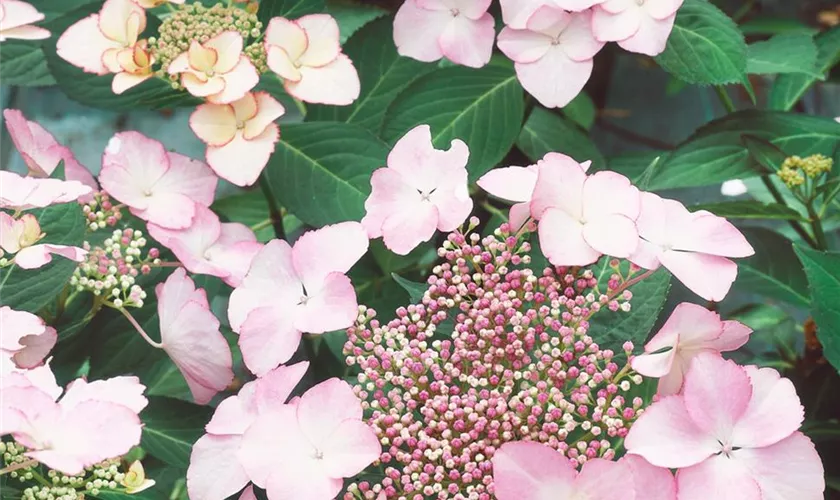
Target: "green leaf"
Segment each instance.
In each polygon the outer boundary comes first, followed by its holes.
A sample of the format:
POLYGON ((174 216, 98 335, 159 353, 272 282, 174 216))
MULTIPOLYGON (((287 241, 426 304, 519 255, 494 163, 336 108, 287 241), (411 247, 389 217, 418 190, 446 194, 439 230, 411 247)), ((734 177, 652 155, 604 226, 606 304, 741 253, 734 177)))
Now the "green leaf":
MULTIPOLYGON (((620 173, 626 176, 635 184, 642 180, 649 171, 650 165, 657 160, 657 167, 661 166, 666 160, 670 153, 666 151, 644 151, 640 152, 632 152, 624 154, 620 156, 612 157, 607 160, 607 169, 613 171, 620 173)), ((651 176, 650 183, 655 184, 651 176)))
POLYGON ((562 108, 563 114, 581 127, 587 130, 591 128, 595 121, 597 111, 594 103, 587 93, 581 92, 568 104, 562 108))
POLYGON ((140 413, 144 426, 141 439, 141 446, 150 454, 173 467, 187 468, 189 464, 189 458, 192 446, 204 432, 204 427, 209 421, 213 413, 213 407, 201 406, 170 398, 155 396, 150 396, 148 406, 140 413))
POLYGON ((424 283, 419 283, 408 280, 395 273, 390 273, 396 283, 400 285, 407 293, 408 291, 410 297, 413 302, 419 302, 423 297, 428 288, 428 285, 424 283))
POLYGON ((748 46, 747 65, 747 73, 755 74, 804 73, 822 79, 822 74, 816 70, 817 54, 817 49, 811 36, 804 34, 784 34, 775 36, 767 41, 756 42, 748 46))
POLYGON ((742 142, 747 149, 751 160, 753 160, 755 170, 761 174, 774 173, 780 169, 782 164, 787 157, 783 151, 770 142, 751 135, 744 134, 741 138, 742 142))
POLYGON ((553 112, 536 106, 517 139, 517 147, 532 161, 536 162, 549 152, 560 152, 570 156, 579 162, 590 160, 593 162, 593 170, 600 170, 605 167, 606 161, 589 137, 587 133, 575 123, 553 112))
POLYGON ((420 62, 410 58, 399 56, 394 44, 390 42, 392 36, 393 16, 373 21, 353 35, 344 48, 344 52, 349 56, 358 70, 361 82, 361 90, 359 98, 350 106, 335 106, 313 105, 308 107, 307 119, 311 121, 340 121, 359 125, 378 135, 381 130, 387 108, 405 88, 420 77, 434 70, 434 65, 420 62))
POLYGON ((739 82, 745 79, 745 72, 747 64, 747 48, 743 35, 736 25, 726 14, 706 0, 686 0, 678 12, 674 27, 669 37, 665 51, 655 58, 660 66, 668 72, 684 81, 694 84, 723 84, 739 82))
POLYGON ((747 293, 760 295, 782 301, 799 307, 808 307, 809 303, 806 278, 794 255, 792 242, 783 236, 771 230, 763 228, 752 227, 741 229, 744 235, 755 250, 755 255, 745 259, 737 259, 739 271, 738 277, 733 286, 737 290, 747 293))
POLYGON ((804 156, 820 152, 832 151, 840 139, 840 124, 829 118, 779 112, 749 110, 731 114, 711 122, 698 130, 675 150, 665 162, 650 187, 655 190, 669 188, 701 186, 715 184, 732 179, 742 179, 758 175, 749 158, 747 147, 742 143, 742 135, 747 134, 768 141, 788 154, 804 156))
POLYGON ((325 0, 259 0, 258 18, 266 27, 271 18, 276 17, 283 17, 291 19, 295 19, 308 14, 324 12, 325 8, 325 0))
POLYGON ((768 35, 791 34, 801 34, 814 35, 818 30, 796 19, 780 18, 758 17, 745 22, 740 25, 741 31, 746 35, 768 35))
POLYGON ((807 276, 812 302, 813 315, 818 327, 817 336, 823 347, 824 355, 835 369, 840 369, 840 306, 840 253, 834 252, 822 252, 798 246, 793 248, 804 267, 804 271, 807 276))
MULTIPOLYGON (((53 256, 52 262, 38 269, 25 270, 13 265, 0 269, 0 304, 9 306, 17 310, 36 312, 54 300, 67 284, 78 264, 60 256, 53 256)), ((45 208, 27 211, 36 217, 45 236, 39 243, 47 243, 82 247, 86 227, 80 204, 74 202, 50 206, 45 208)))
MULTIPOLYGON (((375 5, 367 5, 360 2, 349 0, 328 0, 327 5, 327 12, 335 18, 340 28, 340 42, 342 45, 355 33, 365 25, 376 19, 386 15, 387 11, 380 7, 375 5)), ((351 60, 356 61, 351 56, 351 60)))
MULTIPOLYGON (((767 105, 769 109, 787 111, 793 108, 805 93, 817 80, 822 79, 809 74, 784 74, 776 78, 769 94, 767 105)), ((816 72, 821 75, 827 72, 840 61, 840 25, 820 34, 813 39, 818 51, 816 66, 816 72)))
POLYGON ((736 201, 732 201, 702 204, 689 207, 691 211, 705 210, 725 218, 787 220, 808 221, 800 213, 785 205, 774 203, 764 203, 753 200, 740 200, 736 201))
POLYGON ((49 71, 40 42, 25 42, 13 40, 8 40, 3 43, 2 49, 3 53, 0 59, 0 74, 3 74, 3 83, 7 85, 28 86, 41 86, 52 85, 56 83, 49 71))
MULTIPOLYGON (((255 233, 259 241, 266 242, 274 238, 275 234, 270 220, 268 204, 263 194, 257 190, 233 195, 216 200, 210 208, 225 221, 240 223, 250 227, 255 233)), ((302 229, 302 222, 292 215, 285 215, 283 219, 283 225, 287 235, 302 229)))
POLYGON ((356 125, 338 123, 314 122, 310 123, 286 125, 265 172, 273 193, 286 208, 305 223, 316 227, 348 220, 361 220, 365 213, 364 202, 370 192, 370 176, 375 169, 384 166, 389 147, 367 131, 356 125))
POLYGON ((494 60, 487 66, 478 70, 464 67, 451 67, 437 70, 418 79, 401 93, 387 111, 383 128, 383 138, 392 145, 407 132, 420 124, 430 124, 434 143, 437 148, 448 149, 452 140, 460 139, 466 143, 471 151, 468 167, 471 182, 475 180, 502 160, 516 140, 520 130, 524 113, 523 92, 512 66, 506 61, 494 60))

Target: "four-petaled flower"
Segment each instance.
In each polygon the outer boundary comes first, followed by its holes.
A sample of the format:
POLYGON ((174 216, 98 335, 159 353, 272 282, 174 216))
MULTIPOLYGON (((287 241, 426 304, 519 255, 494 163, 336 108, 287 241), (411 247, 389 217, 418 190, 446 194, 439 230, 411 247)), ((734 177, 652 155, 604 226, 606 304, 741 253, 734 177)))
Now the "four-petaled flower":
POLYGON ((14 264, 23 269, 33 269, 42 267, 52 261, 52 253, 76 262, 82 262, 87 254, 85 250, 72 246, 52 244, 35 244, 45 236, 42 232, 39 224, 35 216, 31 214, 25 214, 17 219, 5 212, 0 212, 0 248, 3 252, 13 255, 14 264))
POLYGON ((45 16, 29 3, 17 0, 0 0, 0 42, 10 39, 34 40, 43 39, 50 37, 50 32, 43 28, 32 26, 32 24, 43 20, 45 16))
POLYGON ((112 82, 112 89, 115 94, 120 94, 129 89, 153 77, 152 64, 155 62, 149 50, 147 41, 141 40, 134 44, 134 46, 121 50, 117 56, 117 61, 119 65, 119 71, 115 71, 116 74, 112 82))

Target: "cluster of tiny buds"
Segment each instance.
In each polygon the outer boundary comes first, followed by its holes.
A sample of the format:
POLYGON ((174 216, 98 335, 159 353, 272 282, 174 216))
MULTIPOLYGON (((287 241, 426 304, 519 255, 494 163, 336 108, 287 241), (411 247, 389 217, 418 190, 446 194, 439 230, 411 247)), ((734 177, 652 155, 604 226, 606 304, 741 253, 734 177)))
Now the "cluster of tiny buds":
POLYGON ((803 158, 797 156, 793 156, 786 158, 778 172, 778 176, 788 187, 792 188, 803 185, 806 181, 806 177, 813 179, 824 173, 830 172, 833 167, 833 159, 820 154, 816 154, 803 158))
POLYGON ((106 227, 106 226, 113 227, 122 219, 121 205, 113 205, 108 194, 103 191, 94 194, 94 198, 82 205, 82 210, 88 224, 88 230, 93 232, 106 227))
POLYGON ((151 248, 143 258, 143 250, 147 243, 142 231, 129 229, 120 230, 113 230, 112 236, 104 241, 104 245, 92 248, 86 241, 83 248, 88 251, 87 260, 79 265, 71 278, 70 283, 79 292, 87 290, 109 302, 115 307, 142 307, 147 293, 135 282, 138 275, 151 273, 151 266, 160 264, 159 249, 151 248))
POLYGON ((26 450, 23 446, 12 441, 13 442, 0 442, 0 455, 2 455, 4 467, 7 468, 18 466, 19 468, 8 473, 12 479, 17 479, 22 482, 34 479, 35 465, 25 467, 21 467, 22 464, 30 461, 29 457, 25 456, 24 453, 26 450))

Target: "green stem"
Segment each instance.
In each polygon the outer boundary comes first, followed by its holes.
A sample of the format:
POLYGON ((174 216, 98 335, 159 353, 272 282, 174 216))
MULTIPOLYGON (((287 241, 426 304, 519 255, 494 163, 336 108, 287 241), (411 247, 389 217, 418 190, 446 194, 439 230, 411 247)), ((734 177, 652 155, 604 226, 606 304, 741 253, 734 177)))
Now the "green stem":
POLYGON ((31 459, 26 461, 14 464, 4 468, 0 469, 0 475, 4 475, 18 470, 23 469, 37 465, 39 463, 36 459, 31 459))
POLYGON ((828 243, 820 219, 815 210, 812 202, 806 203, 806 205, 809 216, 812 229, 816 240, 816 244, 815 248, 823 251, 828 250, 828 243))
POLYGON ((259 178, 259 185, 268 204, 271 223, 274 229, 276 238, 281 239, 285 239, 285 230, 284 230, 282 214, 276 201, 263 171, 259 178))
POLYGON ((125 308, 121 307, 117 308, 107 303, 104 304, 108 306, 118 310, 132 325, 137 331, 144 339, 148 343, 152 346, 159 349, 163 349, 163 344, 155 341, 146 333, 142 327, 136 320, 125 308))
POLYGON ((750 13, 755 3, 755 0, 749 0, 744 4, 732 15, 732 19, 736 22, 740 22, 746 15, 750 13))
MULTIPOLYGON (((788 220, 789 224, 794 230, 807 244, 813 248, 817 248, 817 243, 799 222, 791 220, 788 220)), ((760 178, 767 189, 771 194, 776 202, 787 207, 788 205, 779 191, 770 178, 763 176, 760 178)))
POLYGON ((714 88, 723 106, 728 113, 734 113, 736 110, 735 106, 733 102, 726 91, 725 87, 718 85, 717 84, 714 88))

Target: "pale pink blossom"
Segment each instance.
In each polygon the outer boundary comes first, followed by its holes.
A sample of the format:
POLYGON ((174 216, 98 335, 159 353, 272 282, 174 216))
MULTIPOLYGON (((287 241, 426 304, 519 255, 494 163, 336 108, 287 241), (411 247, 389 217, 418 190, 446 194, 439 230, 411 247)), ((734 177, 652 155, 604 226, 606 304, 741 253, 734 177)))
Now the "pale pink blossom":
POLYGON ((221 223, 217 215, 203 205, 196 205, 192 225, 185 230, 170 230, 151 223, 147 226, 150 235, 157 241, 171 250, 186 269, 193 273, 217 276, 230 286, 238 286, 247 272, 251 261, 263 246, 248 227, 239 223, 221 223))
POLYGON ((812 442, 798 430, 803 420, 804 411, 792 383, 771 368, 743 367, 710 353, 702 353, 694 358, 686 375, 682 394, 665 397, 649 407, 633 425, 625 441, 628 453, 639 455, 656 466, 679 469, 676 476, 679 500, 754 500, 787 499, 822 500, 825 485, 823 466, 812 442))
POLYGON ((25 311, 17 311, 3 305, 0 309, 0 355, 11 358, 17 367, 27 369, 36 367, 41 364, 57 342, 57 333, 55 329, 47 325, 40 317, 25 311))
POLYGON ((159 283, 156 288, 162 347, 179 369, 186 380, 195 401, 200 404, 207 404, 217 393, 222 391, 233 381, 232 358, 230 347, 219 329, 221 322, 212 314, 204 289, 196 289, 193 280, 189 278, 183 268, 179 268, 163 283, 159 283))
POLYGON ((594 39, 591 27, 591 11, 572 13, 550 6, 542 6, 530 17, 524 29, 504 28, 499 35, 498 44, 501 51, 515 62, 517 76, 524 89, 532 95, 544 106, 551 108, 565 106, 579 94, 591 76, 594 57, 605 44, 594 39))
POLYGON ((495 35, 494 18, 487 12, 492 0, 406 0, 396 14, 393 31, 395 43, 400 55, 426 62, 436 61, 444 57, 456 64, 477 68, 485 65, 490 61, 495 35))
POLYGON ((428 125, 420 125, 406 133, 394 146, 387 159, 387 167, 376 170, 371 177, 372 192, 365 203, 366 214, 361 223, 371 238, 383 237, 385 245, 395 253, 405 255, 421 243, 430 240, 436 231, 452 231, 462 224, 470 214, 473 204, 468 192, 468 177, 466 166, 469 156, 469 149, 461 139, 453 139, 448 150, 437 150, 432 143, 431 130, 428 125))
POLYGON ((172 75, 181 74, 181 83, 188 92, 195 96, 205 98, 210 102, 221 104, 231 103, 244 97, 259 81, 259 74, 249 58, 243 54, 243 40, 240 33, 226 30, 203 43, 193 40, 188 50, 180 54, 168 65, 167 72, 172 75))
POLYGON ((167 152, 163 144, 134 131, 116 133, 109 141, 102 158, 102 167, 99 178, 102 187, 110 196, 129 207, 132 214, 142 219, 167 229, 182 229, 191 226, 198 205, 209 207, 213 201, 218 178, 206 164, 177 153, 167 152))
POLYGON ((623 49, 633 52, 656 56, 665 50, 667 40, 673 27, 677 12, 684 0, 605 0, 594 9, 592 28, 597 39, 603 42, 616 41, 623 49))
POLYGON ((243 98, 228 104, 218 104, 208 103, 198 106, 190 118, 190 126, 193 131, 207 146, 206 159, 211 168, 221 177, 238 186, 248 186, 254 184, 268 162, 280 135, 278 125, 273 122, 285 113, 284 107, 267 92, 246 93, 243 98))
POLYGON ((636 500, 675 500, 678 498, 675 477, 669 469, 652 465, 645 459, 637 455, 631 455, 627 454, 618 461, 625 465, 630 469, 633 480, 633 484, 635 491, 636 500))
POLYGON ((595 262, 604 254, 624 259, 635 251, 639 241, 635 221, 639 213, 639 192, 626 177, 613 172, 603 171, 587 176, 585 166, 564 155, 553 155, 540 161, 538 177, 530 205, 532 217, 539 220, 538 229, 540 248, 553 265, 587 265, 595 262))
POLYGON ((307 370, 309 363, 305 361, 293 365, 277 367, 255 380, 244 384, 237 395, 228 397, 219 404, 212 418, 205 428, 206 432, 193 446, 187 476, 187 487, 190 498, 194 500, 223 500, 239 491, 251 481, 250 477, 243 468, 240 462, 240 450, 243 434, 260 415, 285 405, 286 401, 307 370))
POLYGON ((363 412, 361 403, 348 383, 340 379, 332 378, 312 387, 293 404, 282 405, 260 415, 244 434, 239 456, 242 465, 253 483, 265 489, 270 499, 290 499, 330 500, 338 495, 344 484, 344 478, 353 477, 379 458, 381 447, 379 440, 371 428, 362 420, 363 412))
POLYGON ((14 210, 26 210, 34 208, 43 208, 51 205, 71 202, 91 193, 92 188, 77 181, 65 181, 58 179, 48 179, 28 177, 24 177, 12 172, 0 170, 0 208, 6 208, 14 210))
MULTIPOLYGON (((55 401, 64 390, 57 383, 54 375, 49 365, 52 358, 48 358, 39 366, 32 368, 19 368, 12 357, 7 356, 3 351, 0 351, 0 386, 5 388, 12 387, 28 387, 33 386, 47 394, 55 401)), ((3 426, 3 422, 0 420, 0 428, 3 426)), ((5 433, 0 429, 0 435, 5 433)), ((0 402, 0 408, 2 408, 2 402, 0 402)))
POLYGON ((41 267, 52 261, 52 254, 59 255, 76 262, 82 262, 87 255, 86 251, 78 247, 52 244, 35 244, 46 236, 41 230, 40 226, 35 216, 31 214, 25 214, 17 219, 5 212, 0 212, 0 247, 8 260, 13 260, 14 264, 23 269, 33 269, 41 267))
POLYGON ((142 427, 138 414, 148 403, 142 395, 144 388, 136 377, 119 377, 89 384, 80 379, 68 385, 63 397, 56 403, 56 396, 45 391, 22 376, 4 377, 0 383, 3 396, 0 406, 0 434, 11 434, 16 441, 27 448, 25 455, 68 475, 78 474, 86 467, 110 458, 122 456, 139 443, 142 427))
POLYGON ((529 18, 542 6, 550 6, 570 11, 582 11, 604 2, 606 0, 500 0, 504 24, 511 28, 518 29, 525 29, 529 18))
POLYGON ((753 330, 737 321, 722 321, 718 314, 699 305, 688 303, 681 303, 675 307, 671 315, 660 330, 645 346, 645 353, 632 359, 632 366, 636 371, 645 376, 659 378, 658 395, 664 396, 678 393, 682 387, 685 373, 688 369, 693 358, 703 352, 717 353, 736 350, 747 342, 753 330))
POLYGON ((245 278, 231 295, 228 311, 231 328, 240 335, 239 344, 246 366, 258 376, 289 360, 299 345, 303 333, 318 334, 350 327, 358 314, 358 306, 355 290, 346 274, 368 249, 368 240, 362 225, 357 222, 345 222, 305 233, 291 247, 285 240, 272 240, 255 257, 245 278))
POLYGON ((358 74, 352 62, 341 50, 338 23, 329 14, 312 14, 293 20, 277 17, 271 19, 265 33, 266 62, 270 70, 283 79, 285 90, 294 97, 305 102, 333 105, 349 105, 358 98, 360 91, 360 83, 358 74))
POLYGON ((50 177, 61 162, 64 162, 65 179, 69 181, 78 181, 87 186, 97 190, 97 185, 91 173, 78 162, 70 149, 58 143, 51 134, 36 122, 27 120, 20 110, 12 109, 5 109, 3 115, 9 135, 28 168, 29 174, 35 177, 50 177))
POLYGON ((629 257, 632 262, 646 269, 655 269, 662 265, 691 290, 706 300, 721 301, 728 292, 737 275, 737 266, 730 258, 747 257, 754 254, 754 250, 737 228, 725 219, 705 211, 690 212, 678 201, 663 198, 651 193, 642 193, 641 198, 641 211, 636 223, 641 238, 637 251, 629 257))
POLYGON ((154 76, 154 72, 152 66, 155 61, 149 48, 147 40, 140 40, 131 47, 121 50, 117 56, 118 70, 111 69, 116 73, 112 81, 112 91, 116 94, 121 94, 131 88, 136 86, 154 76))
POLYGON ((0 42, 11 39, 36 40, 50 38, 50 33, 48 30, 31 25, 37 22, 44 20, 45 16, 29 3, 17 0, 0 0, 0 42))

